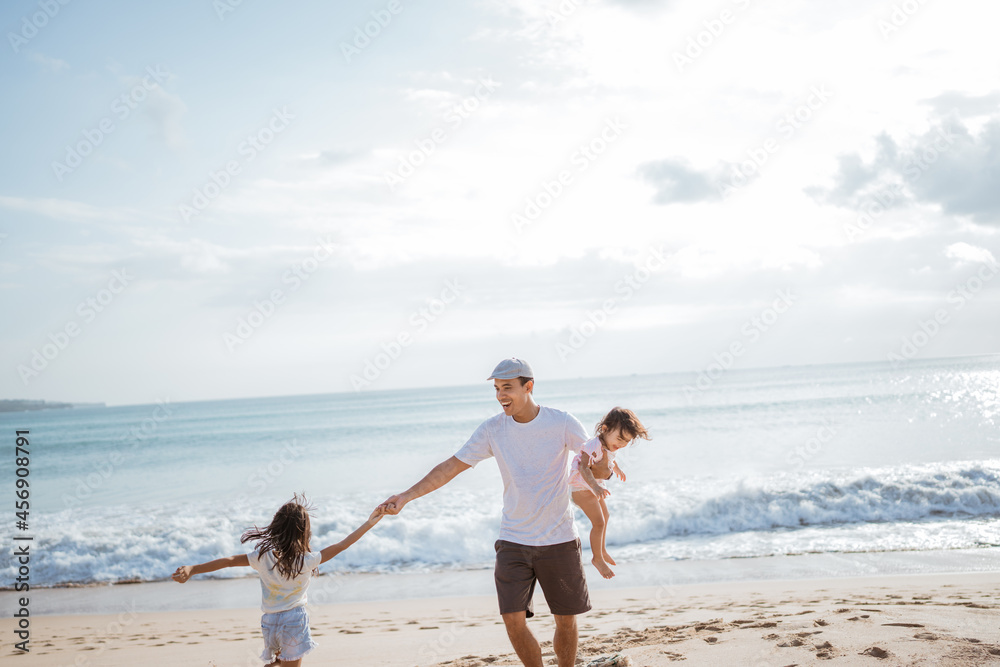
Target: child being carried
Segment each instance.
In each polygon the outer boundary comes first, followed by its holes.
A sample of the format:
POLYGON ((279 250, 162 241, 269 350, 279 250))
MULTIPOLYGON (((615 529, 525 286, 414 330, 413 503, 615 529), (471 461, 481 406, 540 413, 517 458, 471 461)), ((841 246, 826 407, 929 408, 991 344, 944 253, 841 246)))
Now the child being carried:
POLYGON ((590 542, 593 555, 592 563, 604 577, 610 579, 615 575, 610 566, 617 564, 607 552, 605 542, 609 514, 605 499, 610 493, 603 482, 616 474, 624 483, 626 476, 615 461, 616 452, 638 438, 651 439, 646 429, 631 410, 617 407, 607 413, 596 427, 596 436, 583 445, 580 453, 574 458, 569 482, 573 500, 584 512, 592 524, 590 542))

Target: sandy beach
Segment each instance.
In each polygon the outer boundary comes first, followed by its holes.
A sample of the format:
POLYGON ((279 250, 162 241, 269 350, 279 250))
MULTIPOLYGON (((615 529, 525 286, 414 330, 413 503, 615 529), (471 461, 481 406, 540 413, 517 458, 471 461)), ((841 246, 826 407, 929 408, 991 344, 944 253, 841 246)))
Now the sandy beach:
MULTIPOLYGON (((629 657, 632 665, 654 667, 682 661, 692 665, 800 666, 822 660, 845 665, 1000 665, 1000 573, 961 573, 684 585, 601 590, 593 593, 594 610, 580 618, 580 665, 618 654, 629 657)), ((312 628, 320 646, 307 658, 306 665, 369 665, 375 667, 517 665, 491 595, 322 605, 311 605, 312 628)), ((31 653, 15 655, 8 644, 4 659, 23 666, 102 665, 202 665, 216 667, 260 665, 259 610, 241 609, 33 617, 31 653)), ((542 600, 536 599, 538 615, 531 625, 543 643, 551 639, 552 623, 542 600)), ((4 638, 12 637, 13 622, 7 617, 2 622, 4 638)), ((542 643, 550 659, 552 646, 542 643)))

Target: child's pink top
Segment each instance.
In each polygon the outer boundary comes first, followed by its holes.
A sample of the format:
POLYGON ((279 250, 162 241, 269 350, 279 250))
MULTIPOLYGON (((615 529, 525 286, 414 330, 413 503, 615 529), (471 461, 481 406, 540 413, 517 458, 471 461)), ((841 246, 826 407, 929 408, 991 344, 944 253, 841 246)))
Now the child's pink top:
MULTIPOLYGON (((616 452, 603 449, 600 438, 596 436, 585 443, 582 447, 580 453, 575 456, 572 462, 570 481, 570 485, 577 488, 586 489, 590 488, 583 479, 578 467, 584 455, 589 457, 588 463, 591 465, 601 460, 606 454, 608 457, 609 469, 615 458, 616 452)), ((605 480, 598 479, 597 482, 603 488, 605 488, 605 480)))

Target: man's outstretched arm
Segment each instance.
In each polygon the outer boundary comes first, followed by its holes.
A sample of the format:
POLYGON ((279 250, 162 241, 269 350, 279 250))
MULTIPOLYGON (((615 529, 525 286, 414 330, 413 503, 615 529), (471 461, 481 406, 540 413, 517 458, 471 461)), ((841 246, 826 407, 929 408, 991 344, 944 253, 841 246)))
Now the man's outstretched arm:
POLYGON ((384 513, 396 515, 409 502, 436 490, 449 482, 460 473, 472 467, 453 456, 435 467, 418 482, 409 489, 400 494, 390 497, 378 507, 386 512, 384 513))

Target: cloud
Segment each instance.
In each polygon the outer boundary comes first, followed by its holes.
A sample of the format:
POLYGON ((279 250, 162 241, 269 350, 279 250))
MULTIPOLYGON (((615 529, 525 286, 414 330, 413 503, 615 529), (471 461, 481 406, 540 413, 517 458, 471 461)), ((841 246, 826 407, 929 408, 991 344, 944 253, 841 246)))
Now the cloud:
MULTIPOLYGON (((181 120, 188 108, 179 96, 168 92, 158 83, 151 82, 149 76, 139 76, 129 75, 119 77, 127 86, 144 88, 148 93, 139 105, 139 113, 147 119, 153 126, 155 136, 165 142, 169 148, 181 148, 185 142, 185 136, 181 120)), ((174 78, 169 73, 165 76, 168 80, 174 78)), ((156 71, 161 70, 157 65, 156 71)))
POLYGON ((1000 104, 1000 91, 977 96, 967 95, 963 93, 954 91, 949 91, 923 101, 932 107, 935 112, 943 116, 952 111, 956 111, 964 117, 987 116, 995 113, 1000 104))
POLYGON ((142 113, 153 123, 157 136, 163 140, 170 148, 179 148, 184 144, 185 138, 181 118, 188 108, 178 96, 168 93, 157 85, 150 93, 149 98, 142 107, 142 113))
POLYGON ((994 265, 997 263, 993 254, 987 249, 976 246, 963 242, 959 242, 949 245, 945 250, 945 256, 956 261, 956 265, 960 265, 969 263, 978 264, 987 264, 994 265))
POLYGON ((693 202, 718 198, 720 194, 715 184, 719 181, 718 174, 700 172, 690 167, 687 161, 679 158, 669 158, 640 165, 638 172, 642 179, 658 189, 654 197, 654 203, 663 204, 693 202))
POLYGON ((52 198, 25 198, 5 196, 0 195, 0 207, 22 211, 51 218, 63 222, 133 222, 138 219, 149 218, 147 213, 122 207, 101 207, 75 201, 52 198))
POLYGON ((832 188, 812 187, 805 191, 821 202, 843 207, 863 209, 876 203, 889 208, 917 203, 938 205, 945 214, 965 216, 980 224, 1000 225, 1000 190, 996 183, 996 175, 1000 170, 1000 115, 993 115, 975 135, 955 112, 941 118, 922 134, 909 136, 897 141, 884 132, 876 137, 875 157, 868 163, 857 152, 841 155, 838 159, 839 164, 832 188))
POLYGON ((33 61, 40 64, 54 72, 58 72, 69 69, 69 65, 67 62, 57 58, 52 58, 36 52, 32 52, 28 54, 28 58, 33 61))

